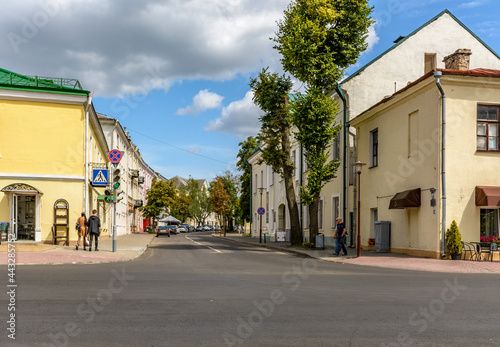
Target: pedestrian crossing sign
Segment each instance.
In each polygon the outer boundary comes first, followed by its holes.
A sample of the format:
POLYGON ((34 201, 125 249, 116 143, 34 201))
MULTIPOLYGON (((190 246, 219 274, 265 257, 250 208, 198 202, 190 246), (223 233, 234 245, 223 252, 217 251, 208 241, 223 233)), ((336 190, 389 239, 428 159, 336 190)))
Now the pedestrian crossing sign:
POLYGON ((93 169, 92 180, 92 185, 95 186, 106 186, 108 185, 108 181, 109 173, 108 169, 93 169))

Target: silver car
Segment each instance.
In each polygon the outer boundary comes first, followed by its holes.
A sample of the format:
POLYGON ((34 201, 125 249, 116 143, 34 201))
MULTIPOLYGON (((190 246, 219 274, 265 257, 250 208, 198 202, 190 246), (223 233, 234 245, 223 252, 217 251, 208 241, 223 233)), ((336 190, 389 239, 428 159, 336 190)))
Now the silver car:
POLYGON ((177 227, 177 231, 180 233, 187 233, 188 231, 184 225, 180 225, 177 227))

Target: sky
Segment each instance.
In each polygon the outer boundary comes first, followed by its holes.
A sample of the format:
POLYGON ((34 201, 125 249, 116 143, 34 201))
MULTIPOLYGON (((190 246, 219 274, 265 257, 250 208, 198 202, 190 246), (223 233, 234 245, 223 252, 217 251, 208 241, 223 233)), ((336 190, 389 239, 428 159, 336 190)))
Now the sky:
MULTIPOLYGON (((3 0, 0 15, 0 67, 21 74, 78 79, 85 90, 94 91, 93 101, 96 111, 118 120, 125 127, 147 164, 166 178, 177 176, 211 180, 228 170, 237 173, 235 164, 240 142, 258 133, 260 111, 253 103, 249 83, 263 68, 269 67, 269 71, 282 73, 279 54, 273 47, 273 38, 290 0, 33 0, 11 1, 3 0)), ((371 0, 369 5, 374 6, 373 18, 376 22, 370 29, 367 40, 369 45, 356 64, 345 71, 347 76, 392 46, 395 39, 408 34, 445 9, 449 10, 496 52, 500 52, 500 0, 371 0)), ((298 83, 294 89, 301 91, 298 83)))

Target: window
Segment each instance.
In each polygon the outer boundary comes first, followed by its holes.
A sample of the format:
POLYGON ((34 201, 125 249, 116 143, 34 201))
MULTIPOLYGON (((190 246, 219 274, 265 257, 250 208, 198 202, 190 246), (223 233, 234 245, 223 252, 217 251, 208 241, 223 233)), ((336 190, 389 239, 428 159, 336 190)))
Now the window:
POLYGON ((275 174, 272 168, 271 169, 271 174, 270 172, 271 181, 271 185, 274 185, 275 181, 275 174))
POLYGON ((323 207, 324 203, 323 199, 321 199, 318 204, 318 229, 323 229, 323 207))
POLYGON ((339 202, 339 196, 334 196, 336 197, 332 197, 332 228, 336 228, 336 220, 339 216, 340 215, 339 202))
POLYGON ((371 234, 374 238, 375 236, 375 222, 379 221, 378 220, 378 209, 376 208, 374 208, 372 209, 371 210, 372 227, 371 234))
POLYGON ((376 129, 370 132, 370 167, 373 167, 378 166, 378 129, 376 129))
POLYGON ((264 179, 263 170, 261 170, 260 175, 260 187, 263 187, 264 185, 264 179))
POLYGON ((499 151, 498 141, 499 121, 499 106, 483 106, 479 105, 477 112, 477 150, 484 151, 499 151))
POLYGON ((419 125, 418 110, 408 115, 408 158, 418 155, 419 151, 418 147, 419 141, 419 125))
POLYGON ((436 69, 436 53, 425 53, 424 61, 425 59, 424 68, 424 74, 428 72, 436 69))
POLYGON ((257 189, 258 179, 257 174, 255 174, 255 182, 254 189, 254 193, 257 193, 257 189))
POLYGON ((294 176, 298 176, 296 174, 297 169, 296 160, 296 152, 294 149, 292 152, 292 162, 294 166, 294 170, 293 172, 294 176))
POLYGON ((498 215, 499 209, 480 209, 480 236, 486 238, 499 234, 499 225, 498 221, 499 213, 498 215))
POLYGON ((333 141, 332 150, 332 160, 339 159, 340 159, 340 138, 338 133, 337 136, 333 141))

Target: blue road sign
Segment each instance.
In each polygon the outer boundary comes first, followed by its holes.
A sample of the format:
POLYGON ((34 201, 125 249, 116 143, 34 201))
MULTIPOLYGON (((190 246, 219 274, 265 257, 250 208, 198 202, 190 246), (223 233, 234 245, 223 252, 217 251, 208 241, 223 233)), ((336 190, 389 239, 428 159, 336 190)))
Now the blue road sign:
POLYGON ((95 186, 107 186, 108 184, 109 173, 108 169, 93 169, 92 176, 92 185, 95 186))
POLYGON ((265 209, 263 207, 259 207, 261 208, 258 208, 257 212, 260 216, 261 215, 265 214, 265 209))

